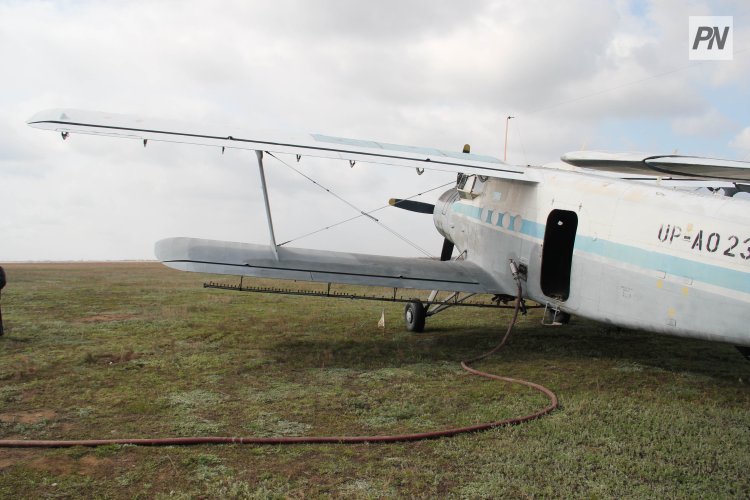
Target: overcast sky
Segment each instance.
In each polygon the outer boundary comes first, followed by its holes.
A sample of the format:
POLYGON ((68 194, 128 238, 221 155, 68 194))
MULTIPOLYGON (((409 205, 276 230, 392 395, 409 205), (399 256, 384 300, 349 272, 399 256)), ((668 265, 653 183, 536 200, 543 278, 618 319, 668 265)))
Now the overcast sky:
MULTIPOLYGON (((692 154, 750 161, 750 2, 550 1, 328 0, 224 1, 0 1, 0 261, 50 260, 153 259, 153 242, 165 237, 186 236, 265 243, 268 239, 253 152, 228 151, 223 157, 216 149, 122 140, 75 135, 63 142, 59 135, 26 127, 25 121, 42 108, 68 107, 255 128, 307 132, 458 150, 469 142, 473 152, 502 157, 505 117, 512 114, 507 160, 521 164, 552 162, 565 152, 582 148, 692 154), (688 15, 730 15, 734 17, 734 61, 699 62, 688 61, 688 15)), ((364 211, 380 207, 391 197, 406 197, 454 180, 456 176, 387 167, 303 159, 299 167, 364 211)), ((357 214, 281 164, 268 160, 266 165, 278 241, 285 241, 357 214)), ((291 243, 300 247, 401 255, 420 254, 365 218, 291 243)), ((377 213, 382 221, 438 255, 441 243, 430 217, 390 208, 377 213)), ((445 187, 420 198, 431 203, 445 187)))

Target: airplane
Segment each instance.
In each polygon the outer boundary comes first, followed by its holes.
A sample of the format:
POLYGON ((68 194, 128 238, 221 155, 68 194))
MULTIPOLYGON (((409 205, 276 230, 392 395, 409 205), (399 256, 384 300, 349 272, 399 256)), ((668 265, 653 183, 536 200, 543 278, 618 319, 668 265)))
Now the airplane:
POLYGON ((403 317, 408 330, 422 332, 427 318, 451 303, 434 299, 438 290, 466 294, 490 294, 499 299, 512 300, 516 293, 545 307, 545 322, 562 325, 573 315, 624 328, 730 343, 750 359, 750 201, 735 193, 750 191, 750 163, 688 156, 581 151, 564 154, 559 161, 540 166, 512 165, 490 156, 459 152, 313 134, 296 135, 244 132, 230 133, 222 128, 71 109, 42 110, 28 121, 29 126, 59 132, 63 139, 74 133, 101 135, 149 141, 162 141, 255 151, 268 221, 270 245, 180 237, 161 240, 154 246, 157 258, 171 268, 193 272, 371 286, 431 290, 429 300, 407 300, 403 317), (377 164, 457 173, 456 185, 443 193, 434 205, 410 200, 391 200, 396 207, 433 215, 434 225, 444 239, 440 260, 382 256, 280 246, 276 243, 264 172, 264 155, 284 154, 377 164))

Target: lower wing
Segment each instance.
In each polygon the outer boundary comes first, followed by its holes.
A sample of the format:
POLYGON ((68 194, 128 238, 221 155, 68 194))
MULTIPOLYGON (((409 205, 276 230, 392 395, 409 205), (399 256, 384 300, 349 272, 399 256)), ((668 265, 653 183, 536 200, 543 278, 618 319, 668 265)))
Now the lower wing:
POLYGON ((157 242, 155 251, 158 259, 168 266, 179 270, 206 273, 287 279, 317 282, 432 290, 435 289, 475 293, 505 293, 504 289, 497 284, 490 274, 475 264, 464 261, 440 261, 429 259, 392 257, 352 253, 278 247, 276 255, 270 246, 190 238, 170 238, 157 242))

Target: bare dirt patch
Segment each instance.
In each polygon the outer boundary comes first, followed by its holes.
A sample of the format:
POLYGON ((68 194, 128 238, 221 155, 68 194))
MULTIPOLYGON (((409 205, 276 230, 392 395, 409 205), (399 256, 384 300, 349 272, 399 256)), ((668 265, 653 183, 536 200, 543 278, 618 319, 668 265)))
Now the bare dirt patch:
POLYGON ((53 420, 56 416, 56 412, 49 409, 41 409, 35 410, 1 413, 0 414, 0 422, 7 423, 35 424, 44 421, 53 420))
POLYGON ((99 477, 108 475, 111 471, 114 463, 112 459, 108 458, 103 458, 90 454, 77 459, 74 457, 64 455, 40 456, 29 461, 22 460, 22 457, 9 457, 0 459, 0 470, 19 463, 31 469, 56 475, 63 475, 76 474, 82 476, 86 476, 99 477))
POLYGON ((48 472, 57 475, 65 475, 70 474, 74 471, 75 465, 75 459, 65 456, 52 456, 48 457, 40 457, 28 463, 27 466, 32 469, 44 472, 48 472))
POLYGON ((7 449, 0 450, 0 471, 15 465, 25 462, 27 458, 34 455, 33 450, 7 449))
POLYGON ((94 455, 87 455, 78 460, 78 474, 87 476, 100 475, 106 470, 112 469, 113 461, 109 458, 101 458, 94 455))
POLYGON ((96 354, 92 353, 87 353, 84 358, 84 362, 88 364, 96 364, 109 365, 121 363, 125 363, 138 358, 140 356, 131 350, 127 350, 119 353, 100 353, 96 354))
POLYGON ((106 313, 104 314, 94 315, 83 318, 78 319, 77 322, 86 324, 91 323, 101 323, 106 322, 121 321, 135 318, 138 315, 134 314, 113 314, 106 313))

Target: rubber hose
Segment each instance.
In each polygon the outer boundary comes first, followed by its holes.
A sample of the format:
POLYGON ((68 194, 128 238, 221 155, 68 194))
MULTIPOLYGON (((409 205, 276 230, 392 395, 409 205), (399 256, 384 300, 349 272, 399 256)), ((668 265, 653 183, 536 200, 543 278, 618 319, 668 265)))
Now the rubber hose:
POLYGON ((522 290, 519 282, 518 291, 513 317, 501 342, 490 351, 470 359, 461 362, 461 367, 471 374, 490 379, 527 386, 544 394, 549 400, 549 405, 533 414, 469 426, 452 428, 438 431, 395 435, 362 436, 276 437, 265 438, 259 437, 199 437, 153 438, 94 439, 84 440, 0 440, 0 447, 37 448, 55 448, 80 446, 91 447, 113 445, 164 446, 211 444, 245 444, 268 445, 327 443, 338 444, 406 442, 424 440, 482 431, 505 426, 516 425, 542 417, 558 408, 558 399, 554 392, 544 386, 528 381, 490 374, 474 369, 470 365, 496 353, 505 345, 515 325, 522 302, 522 290))

